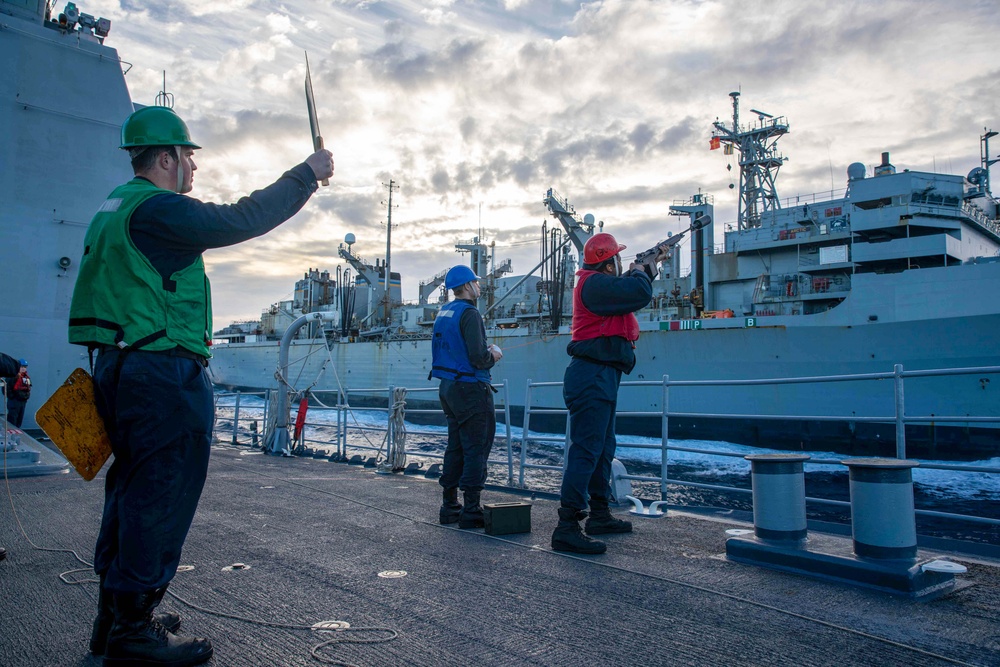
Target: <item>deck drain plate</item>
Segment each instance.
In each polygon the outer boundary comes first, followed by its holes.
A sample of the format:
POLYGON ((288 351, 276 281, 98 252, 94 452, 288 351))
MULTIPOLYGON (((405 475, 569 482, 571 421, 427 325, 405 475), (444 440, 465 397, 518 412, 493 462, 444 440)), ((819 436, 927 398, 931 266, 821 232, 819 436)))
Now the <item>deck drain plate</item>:
POLYGON ((316 622, 312 627, 313 630, 318 632, 329 631, 336 631, 350 628, 350 624, 349 622, 334 620, 316 622))
POLYGON ((725 532, 727 536, 732 537, 740 537, 751 534, 755 531, 748 529, 727 529, 725 532))
POLYGON ((231 565, 223 567, 221 571, 241 571, 251 569, 251 566, 242 562, 238 562, 231 565))
POLYGON ((943 560, 936 560, 923 564, 921 570, 949 574, 962 574, 967 572, 967 568, 960 564, 943 560))
POLYGON ((407 576, 407 572, 399 570, 386 570, 378 573, 378 577, 385 578, 401 578, 407 576))

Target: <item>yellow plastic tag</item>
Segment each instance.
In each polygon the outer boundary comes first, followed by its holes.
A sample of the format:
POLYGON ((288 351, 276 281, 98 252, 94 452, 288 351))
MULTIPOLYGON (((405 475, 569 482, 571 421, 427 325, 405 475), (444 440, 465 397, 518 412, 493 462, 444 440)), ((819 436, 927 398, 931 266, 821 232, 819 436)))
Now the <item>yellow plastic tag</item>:
POLYGON ((94 383, 90 375, 83 368, 77 368, 36 413, 35 418, 38 424, 82 477, 88 482, 95 477, 112 453, 111 444, 105 425, 96 408, 94 383))

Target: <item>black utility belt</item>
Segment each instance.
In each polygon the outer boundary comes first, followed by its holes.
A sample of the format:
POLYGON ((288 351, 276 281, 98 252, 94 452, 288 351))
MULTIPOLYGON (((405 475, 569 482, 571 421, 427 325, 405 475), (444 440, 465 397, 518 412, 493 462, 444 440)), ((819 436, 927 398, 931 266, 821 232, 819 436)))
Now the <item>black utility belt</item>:
POLYGON ((123 348, 113 345, 102 344, 97 346, 98 351, 102 353, 114 351, 123 352, 139 352, 192 359, 196 361, 205 367, 208 367, 208 358, 181 347, 176 347, 166 350, 149 350, 138 348, 132 348, 128 346, 123 348))

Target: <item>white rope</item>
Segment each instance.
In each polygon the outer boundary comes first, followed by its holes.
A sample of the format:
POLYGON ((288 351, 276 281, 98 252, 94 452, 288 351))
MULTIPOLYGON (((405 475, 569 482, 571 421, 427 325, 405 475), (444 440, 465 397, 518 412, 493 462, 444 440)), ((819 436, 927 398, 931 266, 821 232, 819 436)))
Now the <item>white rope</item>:
POLYGON ((405 406, 406 388, 402 387, 394 388, 392 407, 388 419, 388 428, 393 436, 389 442, 386 454, 386 461, 392 470, 403 470, 406 466, 406 445, 405 406))
POLYGON ((264 429, 262 444, 269 442, 276 428, 277 418, 278 392, 287 390, 283 389, 274 389, 268 390, 266 399, 270 407, 267 411, 267 417, 264 429))

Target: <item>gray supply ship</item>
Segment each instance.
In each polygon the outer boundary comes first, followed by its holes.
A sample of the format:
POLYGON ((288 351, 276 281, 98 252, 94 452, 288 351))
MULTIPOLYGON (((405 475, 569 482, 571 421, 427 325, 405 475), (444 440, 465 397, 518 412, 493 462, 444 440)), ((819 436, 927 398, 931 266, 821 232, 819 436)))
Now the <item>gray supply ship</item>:
MULTIPOLYGON (((790 130, 786 119, 761 112, 749 126, 740 123, 739 93, 732 93, 732 123, 715 122, 711 145, 738 156, 740 178, 738 224, 724 231, 724 246, 716 248, 713 197, 702 193, 670 206, 670 214, 687 218, 685 231, 673 236, 662 226, 673 252, 653 286, 654 302, 638 314, 641 331, 633 380, 746 380, 892 372, 898 363, 905 371, 1000 366, 1000 303, 992 296, 1000 291, 1000 222, 989 180, 989 131, 980 137, 982 164, 966 176, 896 169, 885 152, 871 174, 861 162, 848 166, 846 189, 826 200, 813 196, 781 201, 776 190, 777 173, 784 161, 776 142, 790 130), (690 272, 681 276, 681 252, 690 252, 690 272)), ((420 304, 402 304, 388 244, 385 262, 368 263, 353 252, 353 234, 338 251, 351 267, 331 273, 312 269, 296 284, 294 299, 270 306, 260 321, 236 323, 217 333, 212 372, 217 385, 241 390, 275 387, 279 338, 294 318, 306 312, 332 311, 332 322, 303 330, 292 342, 291 364, 280 376, 292 389, 334 394, 340 389, 432 386, 429 334, 438 304, 427 303, 443 280, 443 273, 420 284, 420 304)), ((894 454, 894 424, 853 420, 893 416, 894 394, 887 382, 678 387, 670 391, 670 436, 783 448, 830 448, 853 453, 894 454)), ((527 382, 561 382, 570 334, 572 277, 585 241, 599 229, 591 215, 579 217, 568 201, 550 188, 543 202, 562 227, 541 232, 545 259, 540 275, 511 277, 509 263, 496 264, 490 248, 479 237, 455 247, 471 253, 471 267, 485 280, 479 308, 488 314, 488 336, 505 350, 493 380, 507 382, 514 423, 521 424, 527 382)), ((1000 446, 1000 387, 987 376, 968 374, 910 379, 906 385, 906 414, 941 418, 930 423, 905 426, 909 455, 959 457, 995 454, 1000 446), (998 423, 962 422, 962 418, 998 416, 998 423)), ((661 390, 622 390, 629 411, 661 411, 661 390)), ((619 417, 619 431, 660 435, 660 418, 619 417)), ((532 400, 533 408, 563 407, 555 391, 532 400)), ((532 427, 563 431, 563 417, 530 422, 532 427)))

